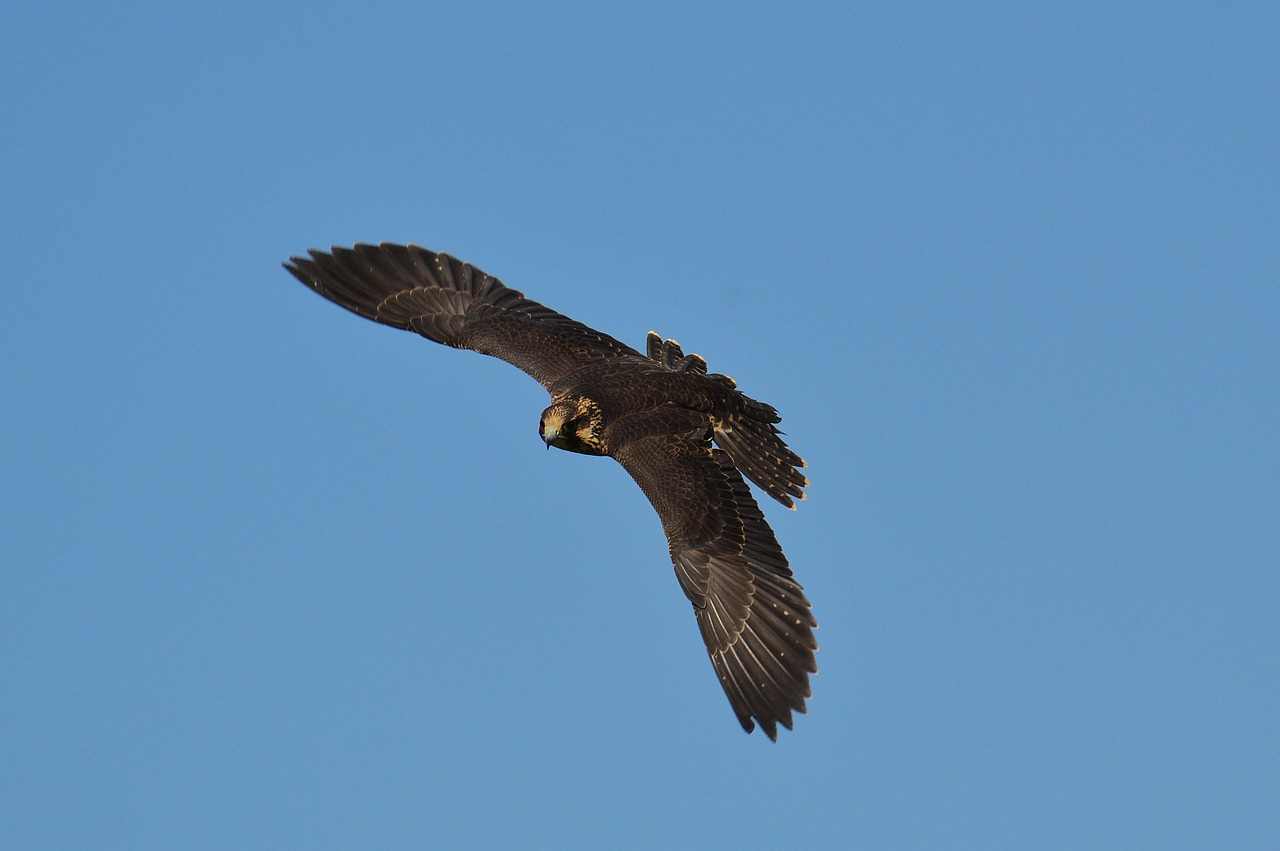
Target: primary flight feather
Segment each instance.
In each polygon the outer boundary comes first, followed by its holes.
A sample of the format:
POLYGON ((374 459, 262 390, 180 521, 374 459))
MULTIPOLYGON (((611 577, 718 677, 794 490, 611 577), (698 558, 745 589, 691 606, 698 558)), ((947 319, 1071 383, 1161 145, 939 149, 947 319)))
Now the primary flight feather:
POLYGON ((803 460, 785 445, 775 424, 781 420, 775 408, 742 394, 728 376, 708 373, 706 361, 650 331, 645 354, 533 301, 473 266, 420 247, 383 243, 309 252, 309 257, 294 257, 284 266, 309 288, 346 309, 377 322, 416 333, 437 342, 498 357, 535 378, 552 396, 540 419, 539 432, 547 446, 586 454, 613 456, 635 480, 659 514, 679 583, 693 606, 697 622, 719 680, 743 729, 751 733, 756 723, 774 740, 779 723, 790 730, 793 711, 804 713, 811 672, 816 674, 814 620, 810 605, 742 475, 789 508, 804 495, 803 460))

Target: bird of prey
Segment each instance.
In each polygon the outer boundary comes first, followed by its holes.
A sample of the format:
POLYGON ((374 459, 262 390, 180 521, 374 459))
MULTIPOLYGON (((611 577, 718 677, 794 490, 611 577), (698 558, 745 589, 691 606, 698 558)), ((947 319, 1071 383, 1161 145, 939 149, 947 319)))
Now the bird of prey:
POLYGON ((691 603, 712 664, 740 724, 749 734, 757 724, 775 741, 778 724, 792 728, 792 711, 805 713, 811 672, 816 674, 814 620, 808 600, 742 476, 791 509, 804 494, 803 460, 785 445, 776 426, 781 419, 774 407, 745 396, 728 376, 708 373, 706 360, 649 331, 645 354, 531 300, 468 263, 413 245, 382 244, 309 251, 309 257, 294 257, 284 266, 303 283, 334 303, 377 323, 415 332, 435 342, 498 357, 530 375, 550 393, 551 403, 542 413, 538 432, 548 447, 615 458, 636 481, 659 514, 679 583, 691 603))

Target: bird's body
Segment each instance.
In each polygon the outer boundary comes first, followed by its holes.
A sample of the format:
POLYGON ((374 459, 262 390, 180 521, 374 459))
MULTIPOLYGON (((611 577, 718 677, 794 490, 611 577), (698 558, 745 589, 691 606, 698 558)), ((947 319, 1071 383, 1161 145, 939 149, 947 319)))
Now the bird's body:
POLYGON ((383 244, 312 252, 285 265, 297 278, 328 299, 374 321, 418 333, 434 341, 499 357, 528 373, 547 389, 552 399, 538 424, 547 447, 615 458, 636 480, 660 516, 680 585, 693 605, 701 632, 722 685, 742 726, 749 732, 757 721, 772 739, 778 724, 791 728, 791 711, 805 712, 809 674, 816 672, 814 622, 808 602, 743 478, 744 474, 777 500, 794 509, 792 497, 804 499, 803 461, 785 446, 775 425, 781 419, 774 408, 743 395, 726 375, 708 374, 705 360, 650 332, 646 354, 532 301, 470 265, 418 247, 383 244))

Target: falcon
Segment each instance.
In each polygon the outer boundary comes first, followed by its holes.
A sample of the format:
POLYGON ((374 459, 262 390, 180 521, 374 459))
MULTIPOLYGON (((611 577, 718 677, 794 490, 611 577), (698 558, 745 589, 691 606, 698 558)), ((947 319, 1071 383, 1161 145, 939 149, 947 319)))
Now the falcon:
POLYGON ((792 712, 806 712, 810 674, 816 673, 816 623, 807 600, 743 476, 790 509, 805 495, 804 461, 786 446, 776 425, 781 419, 775 408, 741 393, 729 376, 710 373, 702 356, 684 353, 678 343, 649 331, 645 354, 546 307, 469 264, 418 246, 384 243, 310 252, 283 264, 298 280, 329 300, 374 322, 417 333, 432 341, 497 357, 528 373, 550 393, 551 403, 541 414, 538 433, 549 448, 614 458, 634 478, 660 517, 679 584, 689 600, 715 671, 741 726, 749 733, 758 725, 776 742, 778 724, 792 729, 792 712))

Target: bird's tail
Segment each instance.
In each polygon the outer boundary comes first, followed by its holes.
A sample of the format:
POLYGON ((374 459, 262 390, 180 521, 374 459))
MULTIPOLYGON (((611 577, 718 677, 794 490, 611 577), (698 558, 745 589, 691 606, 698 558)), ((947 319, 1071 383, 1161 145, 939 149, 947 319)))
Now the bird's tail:
MULTIPOLYGON (((807 466, 802 458, 787 447, 775 425, 782 419, 774 407, 736 392, 741 408, 714 425, 714 441, 731 456, 736 467, 749 479, 775 499, 790 508, 796 508, 793 499, 805 499, 804 488, 810 481, 798 470, 807 466)), ((651 331, 647 338, 647 353, 649 358, 672 370, 706 374, 708 368, 705 359, 696 354, 686 355, 676 340, 666 339, 651 331)), ((737 386, 731 377, 720 374, 711 374, 707 376, 733 389, 737 386)))
POLYGON ((776 500, 789 508, 795 509, 794 499, 805 500, 804 488, 810 481, 799 471, 806 466, 803 459, 787 446, 775 424, 781 419, 774 407, 742 395, 746 410, 732 414, 724 420, 716 422, 714 429, 714 441, 729 454, 741 472, 776 500))
POLYGON ((531 316, 555 316, 559 315, 502 284, 500 280, 446 254, 432 252, 418 246, 383 243, 379 245, 358 244, 351 248, 333 247, 330 253, 312 249, 307 257, 293 257, 284 267, 315 292, 363 317, 393 327, 413 331, 437 342, 457 347, 461 345, 461 335, 468 312, 491 307, 520 311, 531 316))

